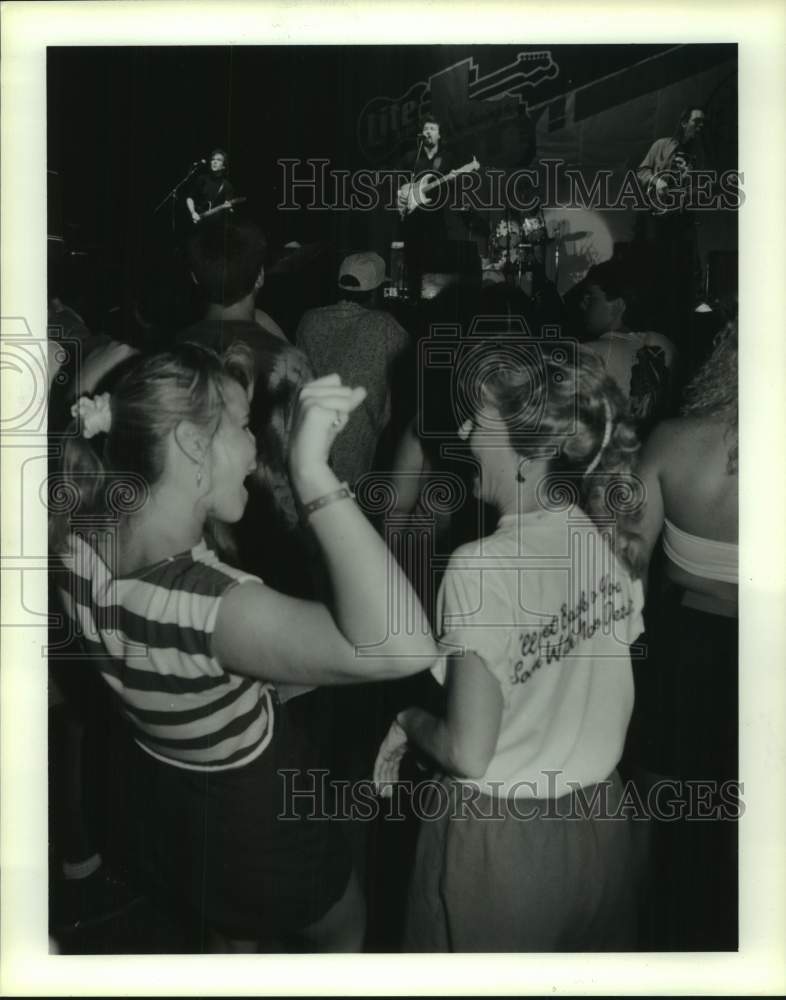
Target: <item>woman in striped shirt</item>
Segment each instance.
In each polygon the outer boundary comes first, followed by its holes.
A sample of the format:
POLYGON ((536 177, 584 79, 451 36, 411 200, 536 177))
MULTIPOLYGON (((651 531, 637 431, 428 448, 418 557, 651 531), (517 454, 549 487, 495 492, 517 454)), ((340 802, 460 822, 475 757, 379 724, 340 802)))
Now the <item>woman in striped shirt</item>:
POLYGON ((283 934, 296 933, 314 950, 359 950, 364 930, 363 902, 344 841, 330 821, 331 805, 324 777, 280 710, 276 684, 336 684, 403 677, 429 667, 436 653, 424 613, 402 572, 327 463, 332 442, 366 394, 331 375, 307 384, 300 395, 289 446, 289 470, 302 513, 320 545, 333 587, 332 608, 282 595, 219 560, 203 540, 207 521, 238 522, 248 501, 244 481, 256 468, 256 446, 248 426, 249 396, 240 367, 187 343, 171 353, 141 359, 107 395, 77 401, 57 481, 50 486, 52 543, 64 566, 59 589, 80 644, 80 660, 91 659, 117 697, 135 741, 135 776, 142 791, 138 831, 146 858, 160 885, 188 902, 205 927, 233 941, 279 943, 283 934), (391 627, 390 608, 408 608, 413 617, 404 628, 391 627))

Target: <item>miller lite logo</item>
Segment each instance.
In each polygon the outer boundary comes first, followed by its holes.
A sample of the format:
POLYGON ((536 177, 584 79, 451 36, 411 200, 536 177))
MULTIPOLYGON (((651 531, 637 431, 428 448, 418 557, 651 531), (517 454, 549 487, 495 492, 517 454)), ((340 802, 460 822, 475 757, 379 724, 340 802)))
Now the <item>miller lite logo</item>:
POLYGON ((519 52, 514 62, 481 76, 479 66, 472 57, 460 61, 410 86, 405 93, 396 98, 377 96, 368 101, 359 114, 357 129, 359 150, 370 163, 381 163, 399 150, 404 143, 414 137, 420 117, 427 112, 433 113, 444 126, 444 131, 454 139, 526 113, 526 92, 559 75, 559 68, 549 51, 519 52))

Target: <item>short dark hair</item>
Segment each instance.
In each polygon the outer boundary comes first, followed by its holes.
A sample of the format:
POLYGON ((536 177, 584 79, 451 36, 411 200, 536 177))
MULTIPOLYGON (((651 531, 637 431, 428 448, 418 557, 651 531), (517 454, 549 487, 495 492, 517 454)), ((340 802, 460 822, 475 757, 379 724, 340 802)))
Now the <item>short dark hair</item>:
POLYGON ((682 133, 685 126, 689 122, 691 115, 694 111, 700 111, 706 117, 706 110, 700 105, 694 103, 683 108, 679 118, 675 133, 675 138, 681 138, 682 133))
POLYGON ((433 123, 437 125, 441 130, 441 122, 434 114, 430 113, 426 113, 421 116, 419 122, 419 131, 428 123, 433 123))
POLYGON ((195 278, 210 302, 226 306, 234 304, 252 292, 264 263, 266 248, 266 241, 263 233, 253 222, 232 222, 225 225, 203 226, 188 243, 188 261, 195 278))
POLYGON ((607 300, 611 301, 620 298, 629 305, 635 298, 635 286, 629 270, 613 259, 591 266, 583 282, 585 287, 595 285, 601 289, 607 300))
POLYGON ((694 111, 701 111, 706 117, 706 111, 701 105, 693 104, 685 107, 682 112, 679 121, 680 125, 686 124, 689 120, 691 115, 694 111))

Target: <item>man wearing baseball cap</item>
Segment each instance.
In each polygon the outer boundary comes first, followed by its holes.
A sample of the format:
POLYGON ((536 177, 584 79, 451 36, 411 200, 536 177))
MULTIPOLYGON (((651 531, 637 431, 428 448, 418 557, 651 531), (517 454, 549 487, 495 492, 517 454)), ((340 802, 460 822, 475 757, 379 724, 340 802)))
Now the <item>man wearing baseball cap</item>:
POLYGON ((364 252, 349 255, 343 260, 339 270, 338 284, 340 288, 353 292, 371 292, 376 290, 388 279, 385 273, 385 265, 383 259, 377 254, 373 252, 364 252))
POLYGON ((332 454, 332 464, 338 477, 353 486, 359 477, 371 469, 378 441, 390 418, 390 389, 393 365, 408 345, 409 335, 390 314, 379 308, 379 290, 387 279, 384 261, 377 253, 366 251, 344 257, 338 272, 339 300, 336 304, 306 311, 296 331, 296 344, 307 355, 317 376, 338 372, 344 384, 366 387, 367 399, 352 415, 346 428, 337 439, 332 454))

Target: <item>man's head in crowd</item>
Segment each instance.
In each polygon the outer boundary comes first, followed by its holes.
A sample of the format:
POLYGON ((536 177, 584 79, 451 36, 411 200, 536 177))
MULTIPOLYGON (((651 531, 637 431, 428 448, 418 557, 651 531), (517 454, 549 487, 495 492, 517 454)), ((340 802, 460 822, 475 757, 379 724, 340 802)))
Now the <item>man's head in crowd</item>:
POLYGON ((625 270, 615 261, 607 261, 591 268, 583 282, 584 287, 579 302, 585 328, 588 334, 595 336, 611 331, 617 331, 625 328, 628 310, 635 300, 634 288, 625 270))
POLYGON ((372 305, 378 300, 379 289, 387 279, 385 262, 378 254, 371 252, 362 252, 346 256, 340 266, 338 275, 339 297, 344 300, 368 306, 372 305))
POLYGON ((192 275, 210 303, 227 307, 233 305, 262 287, 264 280, 264 261, 266 250, 266 240, 260 229, 251 222, 232 222, 226 225, 207 226, 200 228, 188 244, 188 260, 192 275))

